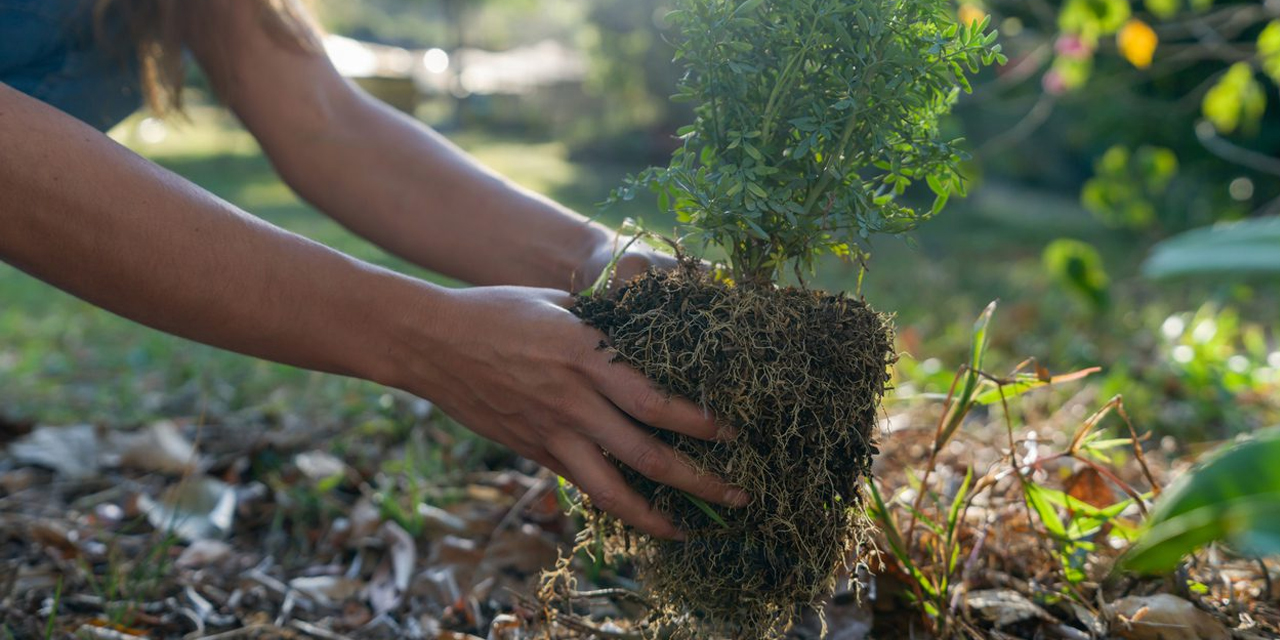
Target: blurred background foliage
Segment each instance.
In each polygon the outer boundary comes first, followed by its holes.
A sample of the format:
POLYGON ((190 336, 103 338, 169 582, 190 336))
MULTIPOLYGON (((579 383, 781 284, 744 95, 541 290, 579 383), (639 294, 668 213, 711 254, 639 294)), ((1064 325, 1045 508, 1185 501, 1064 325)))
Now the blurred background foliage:
MULTIPOLYGON (((970 193, 906 242, 879 241, 864 278, 854 264, 825 263, 809 284, 861 293, 879 308, 896 313, 902 353, 895 401, 942 392, 966 355, 970 321, 990 300, 1001 298, 1004 319, 991 338, 990 368, 997 373, 1030 355, 1056 372, 1101 365, 1091 388, 1103 397, 1121 393, 1138 423, 1184 442, 1221 439, 1277 422, 1280 410, 1277 286, 1280 235, 1258 226, 1280 212, 1280 3, 1273 0, 960 0, 955 8, 963 21, 992 17, 1010 61, 984 73, 944 126, 967 139, 970 193)), ((632 216, 660 229, 674 225, 643 197, 599 212, 598 206, 626 175, 666 160, 690 112, 669 101, 678 73, 665 30, 666 0, 320 0, 316 9, 329 32, 355 40, 329 47, 339 67, 369 90, 436 127, 488 164, 524 184, 615 225, 632 216)), ((126 422, 201 411, 289 413, 309 419, 378 419, 382 388, 256 362, 152 334, 56 292, 1 266, 0 408, 21 420, 126 422)), ((133 148, 266 219, 377 263, 433 278, 355 239, 295 199, 276 179, 255 143, 210 101, 192 110, 190 122, 159 122, 139 114, 112 134, 133 148)))

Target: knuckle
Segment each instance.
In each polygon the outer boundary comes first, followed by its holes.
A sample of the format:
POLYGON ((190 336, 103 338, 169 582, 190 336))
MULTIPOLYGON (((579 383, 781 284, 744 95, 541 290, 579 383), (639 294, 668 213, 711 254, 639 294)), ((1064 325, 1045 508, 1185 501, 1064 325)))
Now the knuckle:
POLYGON ((632 416, 641 422, 647 423, 658 420, 668 400, 658 391, 652 388, 648 388, 634 395, 632 410, 632 416))
POLYGON ((573 414, 576 405, 574 400, 570 395, 563 393, 558 393, 549 396, 546 400, 546 405, 547 411, 552 419, 561 420, 573 414))
POLYGON ((618 492, 613 489, 600 489, 593 493, 589 496, 593 505, 603 511, 612 513, 617 509, 620 504, 620 498, 618 492))
POLYGON ((633 468, 643 475, 652 479, 659 480, 667 475, 671 468, 671 461, 662 449, 651 444, 646 444, 638 448, 633 455, 633 468))
POLYGON ((595 362, 600 359, 600 351, 605 344, 600 334, 586 325, 581 326, 582 335, 567 346, 564 352, 565 361, 570 370, 581 373, 591 371, 595 362))

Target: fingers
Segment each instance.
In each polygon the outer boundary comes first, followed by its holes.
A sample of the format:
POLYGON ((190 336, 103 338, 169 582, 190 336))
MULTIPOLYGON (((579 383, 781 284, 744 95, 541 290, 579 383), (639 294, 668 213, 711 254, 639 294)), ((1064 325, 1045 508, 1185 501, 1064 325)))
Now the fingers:
POLYGON ((689 400, 669 395, 659 390, 642 374, 627 366, 611 363, 605 354, 600 353, 598 357, 592 357, 588 373, 600 392, 615 405, 637 421, 652 427, 680 433, 704 440, 726 439, 732 437, 731 429, 717 424, 715 417, 689 400))
POLYGON ((576 480, 575 484, 589 496, 593 505, 647 534, 664 539, 682 540, 685 536, 667 518, 653 508, 646 500, 627 485, 621 474, 603 455, 597 446, 583 439, 575 438, 558 446, 555 456, 568 467, 576 480))
MULTIPOLYGON (((747 494, 740 489, 733 487, 715 476, 698 472, 691 464, 671 447, 619 416, 619 421, 612 423, 611 428, 602 429, 592 434, 597 443, 623 463, 651 480, 676 488, 708 501, 734 507, 745 506, 749 501, 747 494)), ((605 411, 616 411, 605 407, 605 411)))

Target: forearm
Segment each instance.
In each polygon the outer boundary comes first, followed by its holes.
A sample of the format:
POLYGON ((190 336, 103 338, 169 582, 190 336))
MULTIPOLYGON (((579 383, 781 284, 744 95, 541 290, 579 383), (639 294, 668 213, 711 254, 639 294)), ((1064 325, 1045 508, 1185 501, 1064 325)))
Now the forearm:
POLYGON ((390 331, 385 325, 403 318, 390 301, 431 297, 433 288, 360 262, 261 222, 135 155, 66 116, 0 84, 0 258, 56 286, 118 314, 159 329, 216 346, 301 367, 377 379, 390 375, 382 369, 390 331))
POLYGON ((356 90, 347 97, 338 98, 342 105, 333 110, 335 121, 323 137, 269 130, 260 135, 285 179, 305 198, 360 235, 419 265, 474 284, 513 284, 578 290, 597 275, 582 273, 596 250, 609 243, 613 235, 601 226, 486 169, 435 132, 356 90))

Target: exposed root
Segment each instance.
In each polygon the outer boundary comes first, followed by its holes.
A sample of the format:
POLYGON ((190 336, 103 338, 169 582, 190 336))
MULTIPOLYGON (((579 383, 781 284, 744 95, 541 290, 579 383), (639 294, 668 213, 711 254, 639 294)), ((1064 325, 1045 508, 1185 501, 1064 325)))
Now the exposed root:
POLYGON ((783 634, 804 607, 814 607, 834 589, 836 572, 855 554, 866 528, 861 515, 861 478, 870 472, 878 410, 895 356, 890 321, 858 299, 795 288, 734 287, 718 282, 688 264, 672 273, 648 272, 623 286, 616 296, 581 298, 574 312, 607 334, 619 360, 637 368, 669 392, 693 399, 739 430, 731 443, 706 442, 664 431, 654 432, 705 470, 747 490, 753 502, 743 509, 717 508, 726 525, 717 521, 680 491, 651 481, 623 466, 627 480, 690 535, 686 543, 674 543, 644 536, 596 510, 587 508, 590 536, 598 537, 608 552, 632 556, 654 606, 654 626, 678 626, 675 636, 766 638, 783 634))

